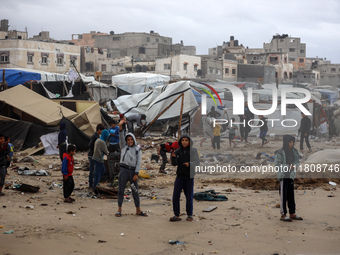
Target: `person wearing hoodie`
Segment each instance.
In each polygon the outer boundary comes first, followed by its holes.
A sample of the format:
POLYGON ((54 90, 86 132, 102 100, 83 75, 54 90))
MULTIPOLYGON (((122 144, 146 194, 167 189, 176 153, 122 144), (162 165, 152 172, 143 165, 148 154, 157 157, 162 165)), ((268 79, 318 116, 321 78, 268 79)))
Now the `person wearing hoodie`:
POLYGON ((64 202, 69 203, 71 203, 75 201, 71 196, 72 193, 74 189, 74 181, 73 177, 74 163, 74 156, 76 152, 76 146, 71 144, 67 146, 67 153, 64 153, 63 158, 62 166, 63 182, 63 188, 64 202))
POLYGON ((299 166, 299 155, 298 151, 294 148, 295 138, 289 135, 283 135, 283 147, 274 153, 276 154, 275 161, 275 166, 280 168, 277 174, 277 177, 280 182, 280 208, 281 216, 280 220, 284 221, 301 220, 304 219, 295 213, 295 209, 296 210, 294 194, 294 180, 296 176, 296 171, 299 166), (286 204, 288 203, 289 212, 290 216, 287 216, 287 211, 286 204))
POLYGON ((183 190, 186 197, 186 203, 187 221, 193 221, 193 191, 194 183, 195 167, 200 165, 197 149, 193 147, 193 142, 190 136, 186 135, 181 136, 179 140, 179 149, 172 153, 172 165, 177 166, 177 170, 176 172, 177 176, 174 184, 174 188, 172 202, 173 200, 173 206, 174 216, 170 218, 170 221, 180 221, 180 198, 182 190, 183 190))
POLYGON ((109 136, 109 131, 105 128, 101 133, 101 134, 100 138, 96 140, 94 146, 94 150, 92 158, 94 165, 94 176, 93 189, 97 188, 96 187, 99 183, 102 177, 105 172, 104 158, 104 154, 108 155, 109 153, 106 142, 109 136))
POLYGON ((298 131, 298 135, 300 135, 300 150, 303 151, 303 145, 305 139, 306 143, 310 153, 312 151, 311 146, 309 142, 309 137, 311 126, 311 120, 305 114, 301 112, 301 116, 302 116, 300 127, 298 131))
POLYGON ((124 193, 127 182, 130 182, 133 197, 136 209, 136 215, 141 216, 149 216, 141 210, 140 205, 140 201, 138 191, 138 185, 137 180, 141 165, 141 152, 137 144, 135 136, 131 133, 124 134, 123 126, 126 122, 126 119, 121 119, 119 123, 119 140, 121 152, 120 167, 119 175, 118 179, 119 183, 118 194, 118 210, 115 215, 117 217, 121 217, 123 199, 124 197, 124 193))
POLYGON ((66 127, 66 123, 64 122, 60 122, 59 125, 60 133, 59 131, 58 138, 58 143, 57 148, 59 148, 59 154, 61 161, 63 161, 63 157, 64 153, 66 153, 67 144, 66 142, 67 138, 66 127))

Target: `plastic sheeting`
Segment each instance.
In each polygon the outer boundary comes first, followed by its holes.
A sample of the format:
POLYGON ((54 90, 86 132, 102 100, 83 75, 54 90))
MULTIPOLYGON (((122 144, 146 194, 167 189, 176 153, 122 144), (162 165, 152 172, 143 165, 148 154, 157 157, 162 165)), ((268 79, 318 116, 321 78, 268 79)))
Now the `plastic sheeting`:
POLYGON ((45 151, 44 155, 50 155, 59 154, 59 149, 57 148, 58 142, 58 132, 52 132, 54 133, 49 133, 40 137, 40 139, 45 149, 45 151))
POLYGON ((318 152, 311 154, 308 158, 304 163, 307 164, 339 164, 340 162, 339 156, 340 154, 340 149, 329 149, 325 150, 319 151, 318 152))
MULTIPOLYGON (((147 117, 146 120, 148 123, 154 119, 158 114, 168 106, 182 93, 184 93, 183 115, 184 114, 188 113, 198 107, 198 105, 190 87, 188 81, 180 81, 182 82, 173 83, 168 85, 156 87, 152 92, 149 92, 132 95, 122 96, 113 101, 117 107, 119 111, 129 117, 129 114, 136 113, 146 114, 147 117)), ((176 117, 180 115, 181 103, 181 99, 180 99, 160 116, 159 120, 172 118, 176 117)))
POLYGON ((117 75, 112 77, 112 84, 118 88, 119 88, 131 94, 141 93, 149 91, 154 89, 155 87, 163 85, 171 80, 169 76, 147 73, 130 73, 132 74, 127 74, 117 75))

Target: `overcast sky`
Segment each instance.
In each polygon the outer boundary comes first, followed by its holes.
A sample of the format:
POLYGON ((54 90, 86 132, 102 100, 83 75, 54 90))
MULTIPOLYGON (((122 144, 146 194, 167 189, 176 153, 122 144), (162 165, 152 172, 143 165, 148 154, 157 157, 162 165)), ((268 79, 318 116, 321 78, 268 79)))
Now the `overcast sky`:
POLYGON ((10 29, 24 31, 26 26, 30 38, 42 31, 50 31, 50 37, 59 40, 63 39, 70 40, 72 34, 88 33, 92 31, 123 33, 128 32, 149 32, 153 30, 163 36, 173 37, 173 43, 179 43, 182 39, 185 45, 196 45, 197 54, 208 54, 208 49, 220 45, 225 41, 229 41, 231 34, 242 44, 251 48, 262 48, 264 43, 269 43, 276 33, 289 35, 293 37, 300 37, 302 43, 306 43, 306 57, 322 57, 340 64, 340 0, 194 0, 127 0, 123 1, 109 0, 77 0, 0 0, 0 19, 9 19, 10 29))

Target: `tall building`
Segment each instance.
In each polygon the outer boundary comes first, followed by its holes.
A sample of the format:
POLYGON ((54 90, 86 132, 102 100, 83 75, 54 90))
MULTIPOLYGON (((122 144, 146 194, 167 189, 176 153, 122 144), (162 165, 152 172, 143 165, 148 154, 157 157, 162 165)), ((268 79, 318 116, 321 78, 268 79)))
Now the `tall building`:
POLYGON ((277 34, 278 35, 274 35, 270 43, 265 43, 264 42, 263 47, 266 53, 287 53, 288 55, 288 62, 293 64, 294 68, 294 70, 305 70, 306 68, 306 44, 301 42, 300 38, 296 37, 291 37, 286 34, 281 35, 277 34))

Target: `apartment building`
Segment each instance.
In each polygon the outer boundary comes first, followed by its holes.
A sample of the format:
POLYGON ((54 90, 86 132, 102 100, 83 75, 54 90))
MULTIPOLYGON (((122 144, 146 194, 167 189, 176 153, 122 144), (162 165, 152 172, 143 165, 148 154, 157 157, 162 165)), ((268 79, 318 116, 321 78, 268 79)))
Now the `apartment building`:
POLYGON ((286 34, 281 35, 277 34, 278 35, 274 35, 270 43, 263 43, 263 47, 265 51, 265 53, 287 53, 288 55, 288 62, 293 64, 294 70, 305 70, 306 68, 306 45, 305 43, 301 43, 301 39, 297 37, 291 37, 286 34))

